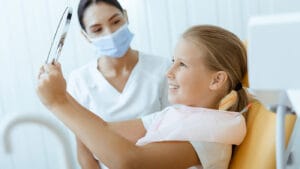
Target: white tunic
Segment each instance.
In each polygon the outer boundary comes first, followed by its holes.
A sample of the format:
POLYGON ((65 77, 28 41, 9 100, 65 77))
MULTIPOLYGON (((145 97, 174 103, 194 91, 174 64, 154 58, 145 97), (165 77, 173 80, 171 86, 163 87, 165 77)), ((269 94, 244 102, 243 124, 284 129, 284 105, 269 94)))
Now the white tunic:
POLYGON ((124 88, 122 93, 118 92, 103 76, 97 69, 97 61, 96 59, 81 68, 72 72, 68 82, 68 91, 79 103, 102 118, 106 121, 117 121, 138 118, 151 113, 161 110, 168 105, 167 96, 167 84, 165 74, 170 65, 168 59, 151 55, 147 55, 140 53, 138 62, 132 71, 124 88))

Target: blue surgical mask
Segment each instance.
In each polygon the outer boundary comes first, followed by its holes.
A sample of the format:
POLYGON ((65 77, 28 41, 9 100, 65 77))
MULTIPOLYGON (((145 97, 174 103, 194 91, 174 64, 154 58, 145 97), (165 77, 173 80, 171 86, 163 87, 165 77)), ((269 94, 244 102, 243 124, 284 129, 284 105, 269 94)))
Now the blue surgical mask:
POLYGON ((92 43, 97 49, 98 54, 102 56, 105 56, 113 58, 120 58, 125 55, 125 54, 128 50, 130 46, 130 44, 133 38, 133 35, 128 28, 128 26, 129 25, 125 24, 113 33, 112 34, 101 37, 90 39, 92 43))

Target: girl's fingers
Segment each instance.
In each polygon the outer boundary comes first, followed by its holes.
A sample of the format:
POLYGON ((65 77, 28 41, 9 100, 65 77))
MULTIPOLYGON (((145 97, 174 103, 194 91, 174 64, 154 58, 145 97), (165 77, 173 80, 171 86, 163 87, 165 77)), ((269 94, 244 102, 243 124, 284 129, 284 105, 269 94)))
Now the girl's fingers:
POLYGON ((55 61, 54 64, 58 69, 61 73, 61 64, 59 62, 55 61))
POLYGON ((50 68, 49 64, 46 64, 42 67, 44 67, 45 73, 49 73, 50 72, 50 68))
POLYGON ((48 73, 59 70, 59 67, 53 63, 54 64, 48 64, 44 65, 44 68, 47 73, 48 73))
POLYGON ((44 69, 44 66, 41 66, 40 68, 40 72, 46 71, 44 69))
POLYGON ((43 76, 43 78, 45 74, 46 75, 50 73, 62 73, 61 66, 62 65, 58 62, 54 61, 54 62, 50 64, 46 64, 41 67, 38 75, 38 79, 42 78, 40 77, 43 76))
POLYGON ((41 76, 44 72, 45 74, 45 71, 44 66, 41 66, 38 74, 38 78, 39 80, 41 76))

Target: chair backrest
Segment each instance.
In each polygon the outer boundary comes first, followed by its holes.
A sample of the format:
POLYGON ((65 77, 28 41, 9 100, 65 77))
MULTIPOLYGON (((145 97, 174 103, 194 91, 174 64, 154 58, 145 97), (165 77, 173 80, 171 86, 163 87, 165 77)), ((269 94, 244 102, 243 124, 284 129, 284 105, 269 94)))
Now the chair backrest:
MULTIPOLYGON (((276 169, 275 152, 275 145, 276 123, 276 114, 268 110, 258 101, 254 101, 248 112, 247 121, 247 134, 242 144, 236 147, 235 146, 229 168, 232 169, 276 169)), ((290 115, 290 114, 286 116, 285 123, 286 145, 287 145, 292 132, 296 117, 295 115, 290 115)))

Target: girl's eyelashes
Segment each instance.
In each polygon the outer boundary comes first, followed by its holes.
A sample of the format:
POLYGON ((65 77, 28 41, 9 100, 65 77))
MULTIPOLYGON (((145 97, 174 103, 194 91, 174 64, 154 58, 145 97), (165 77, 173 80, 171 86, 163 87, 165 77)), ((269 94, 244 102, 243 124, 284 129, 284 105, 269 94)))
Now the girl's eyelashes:
MULTIPOLYGON (((177 62, 179 66, 183 67, 187 67, 187 66, 184 62, 180 61, 178 62, 177 62)), ((176 61, 174 60, 176 59, 172 59, 172 62, 174 65, 176 61)))
POLYGON ((182 62, 180 62, 180 66, 186 67, 187 65, 182 62))

